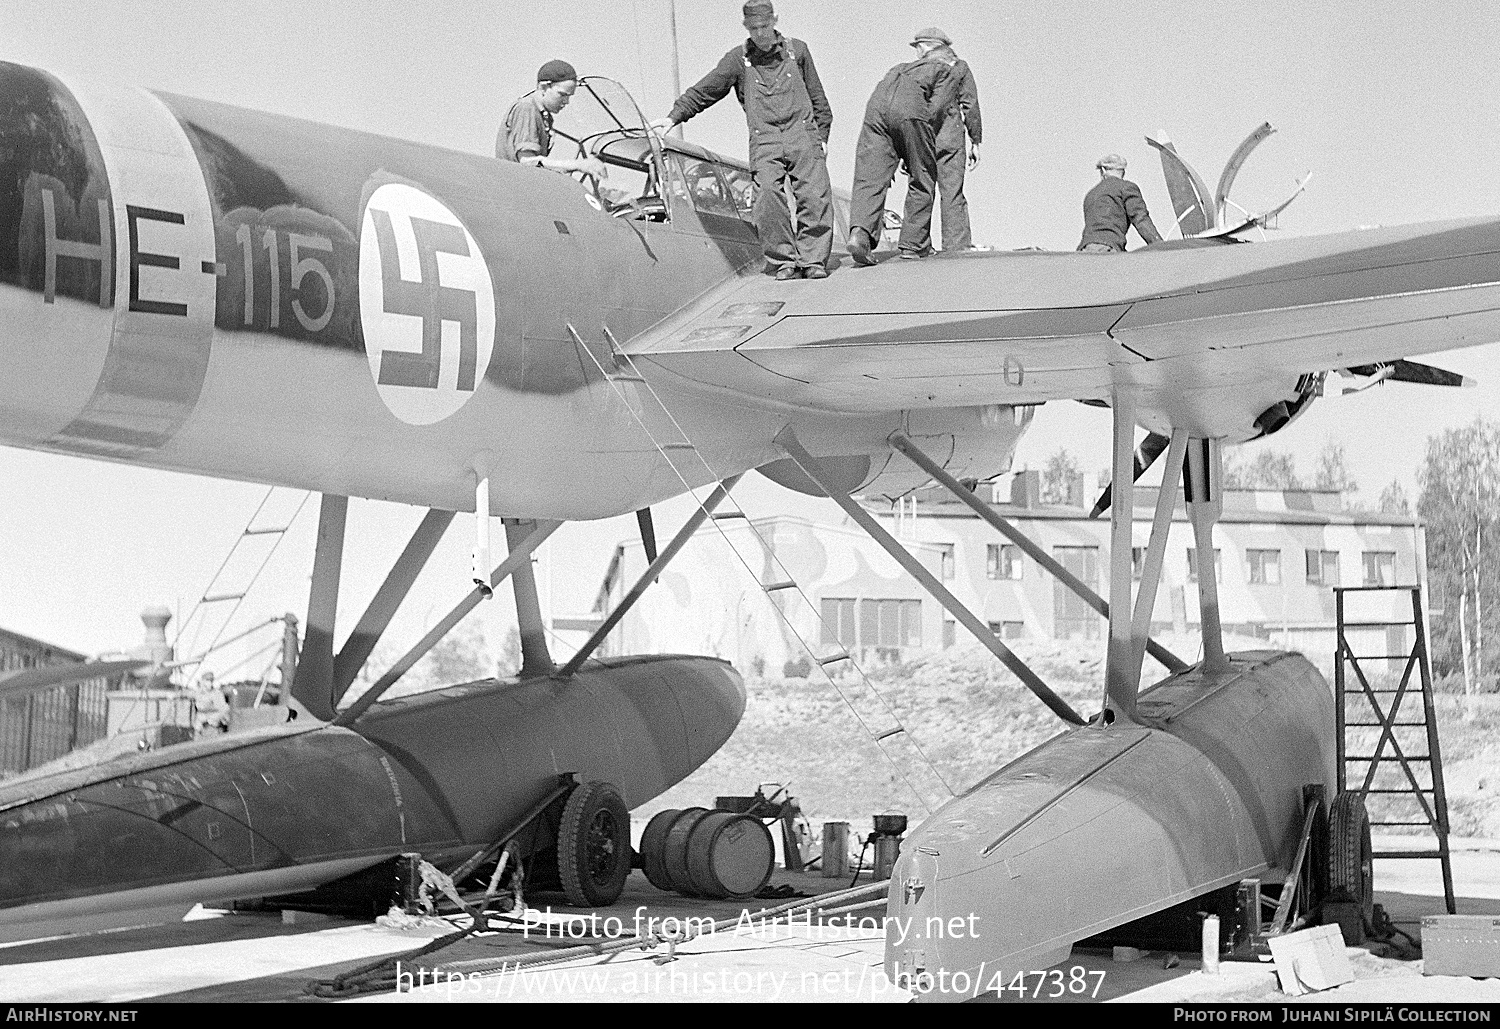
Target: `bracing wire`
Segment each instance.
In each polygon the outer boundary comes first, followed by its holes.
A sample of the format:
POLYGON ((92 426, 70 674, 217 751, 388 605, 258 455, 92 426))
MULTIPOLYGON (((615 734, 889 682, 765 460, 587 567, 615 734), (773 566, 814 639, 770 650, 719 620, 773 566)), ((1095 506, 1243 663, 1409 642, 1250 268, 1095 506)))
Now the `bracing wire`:
MULTIPOLYGON (((872 727, 783 609, 773 602, 771 606, 786 627, 801 646, 908 789, 929 813, 933 810, 925 795, 913 782, 883 741, 898 732, 904 734, 921 760, 950 796, 955 792, 911 731, 906 728, 899 715, 872 682, 851 653, 843 657, 858 675, 863 685, 892 719, 897 729, 882 733, 872 727)), ((703 501, 623 392, 621 385, 610 376, 589 347, 575 333, 575 344, 585 351, 653 445, 665 460, 687 492, 701 508, 703 501)), ((688 442, 687 434, 655 389, 640 373, 633 359, 617 347, 612 347, 617 357, 629 365, 632 380, 641 382, 682 440, 688 442)), ((749 518, 744 516, 743 521, 764 552, 775 562, 819 624, 823 626, 821 615, 749 518)), ((716 520, 710 517, 709 522, 754 581, 763 586, 758 575, 716 520)), ((713 482, 719 477, 694 445, 692 449, 713 482)), ((726 496, 742 516, 744 511, 732 496, 726 496)))
MULTIPOLYGON (((192 623, 203 608, 203 598, 207 596, 232 559, 235 551, 244 539, 246 533, 255 522, 278 487, 272 485, 267 490, 236 541, 230 548, 186 620, 180 623, 173 644, 175 653, 188 624, 192 623)), ((201 653, 205 655, 213 651, 219 644, 251 589, 255 584, 289 533, 283 530, 262 558, 238 599, 234 601, 228 613, 223 619, 209 644, 201 653)), ((286 524, 288 530, 301 514, 312 494, 304 491, 302 498, 286 524)), ((197 652, 197 643, 207 616, 196 621, 190 652, 197 652)), ((189 686, 201 670, 201 666, 189 677, 189 686)))

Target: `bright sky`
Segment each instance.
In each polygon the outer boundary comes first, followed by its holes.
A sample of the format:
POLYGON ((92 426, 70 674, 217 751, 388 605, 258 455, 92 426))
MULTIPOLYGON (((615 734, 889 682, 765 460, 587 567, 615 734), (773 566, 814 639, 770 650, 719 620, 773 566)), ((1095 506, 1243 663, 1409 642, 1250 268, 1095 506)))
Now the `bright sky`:
MULTIPOLYGON (((1172 220, 1158 164, 1142 137, 1165 130, 1210 183, 1238 142, 1263 120, 1280 130, 1250 158, 1233 197, 1251 210, 1279 203, 1310 170, 1311 187, 1280 219, 1284 236, 1497 212, 1493 170, 1500 160, 1500 5, 1471 2, 1284 0, 1104 5, 985 0, 929 3, 888 0, 780 0, 781 29, 809 43, 835 111, 829 170, 847 188, 863 104, 881 73, 908 56, 913 31, 933 23, 948 31, 979 83, 986 131, 981 163, 967 183, 977 244, 1072 249, 1081 228, 1079 207, 1101 153, 1121 151, 1163 229, 1172 220)), ((491 153, 496 122, 546 59, 564 56, 586 73, 616 77, 635 93, 649 119, 665 114, 673 97, 666 0, 517 2, 265 0, 237 5, 159 0, 0 0, 0 60, 132 83, 469 151, 491 153)), ((0 625, 89 653, 132 646, 140 640, 139 609, 154 602, 188 611, 263 496, 261 488, 0 448, 0 625)), ((1316 403, 1299 422, 1266 445, 1293 452, 1306 472, 1327 439, 1344 443, 1355 476, 1371 497, 1394 477, 1413 493, 1426 437, 1500 409, 1500 348, 1494 345, 1428 359, 1479 379, 1479 389, 1441 392, 1397 385, 1316 403)), ((614 541, 634 531, 630 519, 563 529, 541 566, 542 599, 564 615, 586 609, 614 541)), ((351 625, 421 513, 372 503, 354 505, 344 575, 342 632, 351 625)), ((1090 472, 1108 465, 1109 413, 1056 403, 1041 411, 1016 460, 1038 466, 1061 445, 1075 452, 1090 472)), ((460 517, 391 634, 410 640, 464 593, 473 520, 460 517)), ((309 505, 241 613, 242 624, 306 606, 315 505, 309 505)), ((677 5, 683 84, 691 84, 742 37, 737 0, 685 0, 677 5)), ((745 154, 744 119, 731 98, 687 125, 690 140, 732 154, 745 154)), ((742 498, 751 515, 827 510, 749 478, 742 498)), ((492 640, 512 615, 502 598, 483 613, 492 640)), ((683 517, 679 504, 659 516, 663 532, 683 517)))

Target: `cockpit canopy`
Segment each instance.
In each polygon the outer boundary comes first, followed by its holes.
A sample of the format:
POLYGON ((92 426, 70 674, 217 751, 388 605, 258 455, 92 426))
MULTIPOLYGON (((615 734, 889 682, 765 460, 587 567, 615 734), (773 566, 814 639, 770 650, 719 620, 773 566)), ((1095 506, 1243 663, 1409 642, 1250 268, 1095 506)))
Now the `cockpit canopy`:
POLYGON ((571 102, 554 119, 551 156, 562 158, 596 157, 609 167, 609 177, 598 182, 588 181, 584 185, 603 209, 616 216, 655 221, 669 221, 673 204, 681 201, 701 213, 750 222, 755 198, 754 181, 749 166, 671 137, 661 138, 651 131, 630 94, 618 82, 602 77, 591 76, 581 79, 571 102))

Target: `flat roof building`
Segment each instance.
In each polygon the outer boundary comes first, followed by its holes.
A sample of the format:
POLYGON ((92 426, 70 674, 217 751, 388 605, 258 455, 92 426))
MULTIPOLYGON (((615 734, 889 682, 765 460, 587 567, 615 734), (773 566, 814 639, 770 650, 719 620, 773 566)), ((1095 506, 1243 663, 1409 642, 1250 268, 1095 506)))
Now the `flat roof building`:
MULTIPOLYGON (((24 771, 102 738, 106 732, 106 678, 99 677, 30 694, 0 699, 0 777, 24 771)), ((86 661, 85 655, 11 631, 0 629, 0 675, 40 666, 60 663, 77 664, 86 661)))
MULTIPOLYGON (((782 516, 717 522, 699 532, 609 639, 606 653, 692 652, 719 655, 749 674, 805 671, 803 639, 819 656, 845 648, 862 663, 896 661, 953 644, 968 633, 889 556, 831 505, 829 523, 782 516), (762 584, 796 583, 767 593, 762 584)), ((1426 584, 1425 539, 1421 525, 1411 516, 1346 510, 1337 491, 1225 490, 1223 516, 1213 531, 1222 620, 1226 633, 1305 654, 1325 672, 1331 671, 1335 645, 1334 586, 1426 584)), ((1003 639, 1104 639, 1105 619, 961 503, 941 490, 923 490, 897 503, 865 500, 865 504, 962 603, 1003 639)), ((1069 504, 1041 504, 1038 473, 1027 470, 992 488, 992 508, 1102 596, 1108 596, 1109 518, 1088 519, 1081 489, 1069 504)), ((1152 634, 1195 635, 1199 629, 1197 561, 1191 526, 1179 497, 1169 534, 1152 620, 1152 634)), ((638 540, 619 544, 595 606, 601 616, 642 573, 647 563, 638 540)), ((1154 514, 1156 489, 1136 487, 1132 565, 1139 577, 1154 514)), ((1380 639, 1350 641, 1364 653, 1408 653, 1412 642, 1400 628, 1378 630, 1380 639)), ((1365 613, 1370 620, 1410 618, 1409 601, 1400 593, 1376 595, 1372 602, 1390 610, 1365 613)))

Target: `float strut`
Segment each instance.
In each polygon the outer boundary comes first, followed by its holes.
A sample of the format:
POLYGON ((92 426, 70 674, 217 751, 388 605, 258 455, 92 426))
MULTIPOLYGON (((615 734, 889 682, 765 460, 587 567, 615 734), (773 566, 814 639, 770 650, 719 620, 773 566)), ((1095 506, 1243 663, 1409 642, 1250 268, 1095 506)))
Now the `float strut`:
POLYGON ((572 676, 593 653, 666 566, 676 555, 740 479, 738 474, 722 481, 690 517, 633 586, 572 658, 558 671, 557 676, 563 678, 572 676))
MULTIPOLYGON (((392 685, 484 599, 485 594, 476 585, 445 617, 436 624, 400 659, 363 694, 332 720, 336 725, 347 726, 359 718, 392 685)), ((493 588, 510 576, 522 564, 529 566, 530 554, 563 523, 556 521, 542 521, 538 520, 519 546, 515 547, 490 575, 489 586, 493 588)))
POLYGON ((961 603, 914 557, 880 525, 877 520, 837 487, 815 459, 798 442, 790 428, 783 430, 774 440, 813 481, 817 483, 864 531, 884 549, 1014 674, 1029 689, 1063 720, 1075 725, 1084 724, 1084 720, 961 603))
MULTIPOLYGON (((1018 547, 1103 616, 1109 616, 1109 604, 1041 548, 960 483, 900 432, 889 437, 892 446, 926 472, 977 515, 1018 547)), ((1157 643, 1148 639, 1146 646, 1149 653, 1166 668, 1173 672, 1185 670, 1189 665, 1157 643)))

